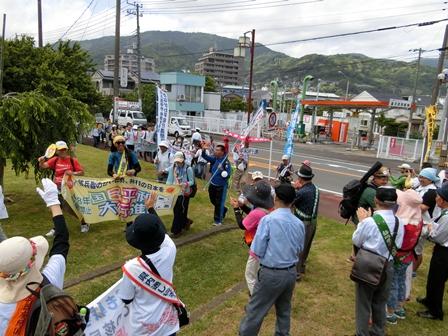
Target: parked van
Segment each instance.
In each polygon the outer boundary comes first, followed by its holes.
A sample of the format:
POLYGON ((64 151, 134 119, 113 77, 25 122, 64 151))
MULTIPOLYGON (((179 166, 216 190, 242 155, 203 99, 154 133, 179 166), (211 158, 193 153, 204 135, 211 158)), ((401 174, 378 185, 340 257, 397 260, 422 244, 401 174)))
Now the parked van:
MULTIPOLYGON (((116 124, 125 126, 129 123, 136 125, 147 125, 147 120, 145 116, 141 111, 140 103, 136 102, 132 102, 123 100, 116 101, 117 107, 117 120, 114 120, 116 124)), ((110 119, 113 120, 113 108, 110 113, 110 119)))
POLYGON ((172 116, 174 117, 170 117, 168 128, 168 135, 173 135, 176 137, 180 135, 181 136, 191 136, 192 134, 191 128, 186 118, 177 116, 172 116))

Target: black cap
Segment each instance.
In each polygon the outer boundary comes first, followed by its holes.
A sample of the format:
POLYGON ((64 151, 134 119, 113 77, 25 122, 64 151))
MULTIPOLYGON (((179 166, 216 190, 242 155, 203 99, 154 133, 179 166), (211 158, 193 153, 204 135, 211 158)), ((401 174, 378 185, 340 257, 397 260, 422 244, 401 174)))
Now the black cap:
POLYGON ((443 200, 448 201, 448 183, 444 183, 441 188, 439 188, 437 189, 437 193, 443 200))
POLYGON ((376 191, 376 198, 381 202, 388 204, 396 204, 397 200, 397 193, 395 187, 383 186, 382 187, 378 187, 376 191))
POLYGON ((157 215, 151 214, 140 214, 134 221, 126 230, 126 238, 128 243, 132 246, 142 251, 146 254, 157 251, 160 246, 164 240, 166 231, 164 226, 160 219, 157 215))
POLYGON ((278 198, 286 204, 290 204, 293 203, 296 197, 296 193, 294 187, 289 183, 282 183, 275 188, 275 193, 277 198, 278 198))
POLYGON ((314 175, 312 171, 312 169, 309 165, 303 164, 302 165, 298 171, 296 173, 298 176, 304 179, 311 179, 315 176, 314 175))

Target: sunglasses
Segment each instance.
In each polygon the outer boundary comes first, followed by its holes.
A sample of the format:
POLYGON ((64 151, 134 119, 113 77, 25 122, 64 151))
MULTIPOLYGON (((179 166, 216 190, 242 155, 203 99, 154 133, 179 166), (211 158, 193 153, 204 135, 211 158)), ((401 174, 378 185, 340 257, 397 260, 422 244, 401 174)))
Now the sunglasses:
POLYGON ((125 142, 123 141, 117 141, 116 144, 118 145, 123 144, 124 146, 125 142))

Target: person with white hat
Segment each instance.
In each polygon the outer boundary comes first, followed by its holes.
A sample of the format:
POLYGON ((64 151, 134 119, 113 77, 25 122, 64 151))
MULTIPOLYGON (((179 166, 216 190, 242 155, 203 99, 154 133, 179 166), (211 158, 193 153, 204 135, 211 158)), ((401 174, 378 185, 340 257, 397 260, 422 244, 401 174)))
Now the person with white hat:
POLYGON ((69 234, 60 204, 57 185, 47 178, 42 180, 43 190, 39 188, 36 189, 52 213, 55 232, 53 244, 50 250, 48 262, 42 270, 46 255, 49 249, 49 244, 43 236, 37 236, 29 239, 18 236, 7 239, 0 243, 0 335, 24 335, 24 331, 27 326, 28 319, 20 316, 27 317, 34 302, 38 298, 29 290, 35 290, 43 282, 44 278, 50 283, 59 288, 63 289, 64 276, 66 268, 66 260, 69 250, 69 234))
POLYGON ((202 136, 200 132, 200 128, 196 127, 195 131, 192 135, 192 137, 191 139, 193 144, 197 146, 202 142, 202 136))
POLYGON ((128 307, 128 314, 124 314, 125 323, 124 323, 126 335, 145 336, 151 336, 174 335, 179 329, 179 320, 175 305, 181 304, 172 286, 174 266, 176 255, 176 246, 172 240, 166 233, 165 226, 153 208, 157 199, 157 193, 152 193, 145 203, 149 213, 139 215, 126 230, 126 239, 129 245, 140 251, 140 256, 129 261, 122 267, 123 275, 118 291, 118 296, 128 307), (158 287, 153 285, 158 283, 158 287))
POLYGON ((184 153, 179 151, 175 153, 173 160, 173 164, 168 171, 168 177, 166 183, 168 185, 179 185, 182 189, 182 194, 178 196, 176 203, 173 209, 174 218, 173 219, 171 231, 173 239, 181 235, 183 229, 189 230, 192 221, 188 217, 188 212, 190 197, 191 194, 195 185, 195 182, 193 170, 185 161, 185 157, 184 153))
MULTIPOLYGON (((57 141, 55 144, 56 151, 54 156, 50 158, 42 156, 38 158, 39 166, 42 169, 51 169, 53 172, 53 180, 56 185, 60 193, 63 179, 65 175, 81 176, 84 175, 84 170, 76 157, 70 155, 70 152, 67 143, 64 141, 57 141)), ((70 214, 76 217, 70 206, 66 203, 61 194, 59 195, 59 200, 65 212, 70 214)), ((89 224, 85 223, 84 220, 81 220, 80 227, 82 233, 87 233, 89 230, 89 224)), ((52 229, 45 235, 49 237, 54 236, 54 229, 52 229)))
POLYGON ((155 158, 154 164, 155 163, 156 164, 157 174, 157 181, 162 183, 166 182, 168 175, 168 170, 169 168, 172 164, 172 159, 170 151, 169 152, 170 144, 166 141, 161 141, 159 144, 159 149, 155 158))
POLYGON ((276 178, 282 183, 291 183, 293 178, 293 167, 291 161, 290 163, 290 158, 287 154, 282 156, 282 161, 278 167, 277 168, 277 174, 276 178))

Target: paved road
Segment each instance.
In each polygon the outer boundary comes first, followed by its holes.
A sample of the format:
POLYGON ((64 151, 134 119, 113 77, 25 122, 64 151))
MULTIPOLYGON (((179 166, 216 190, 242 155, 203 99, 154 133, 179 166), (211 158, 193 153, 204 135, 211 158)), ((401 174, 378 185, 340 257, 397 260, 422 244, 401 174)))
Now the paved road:
MULTIPOLYGON (((343 186, 352 179, 359 179, 377 160, 373 153, 355 152, 348 152, 344 146, 338 145, 320 145, 297 144, 295 148, 292 160, 294 169, 298 169, 304 160, 310 160, 315 176, 314 181, 322 190, 334 193, 341 193, 343 186)), ((258 150, 257 154, 251 156, 250 161, 250 171, 259 170, 264 174, 269 175, 269 168, 271 168, 271 176, 275 177, 275 171, 276 167, 280 161, 283 151, 282 147, 283 143, 275 141, 273 145, 271 166, 269 166, 269 144, 255 144, 251 147, 258 150)), ((383 163, 392 169, 393 173, 399 174, 396 168, 401 162, 393 160, 382 160, 383 163)))

